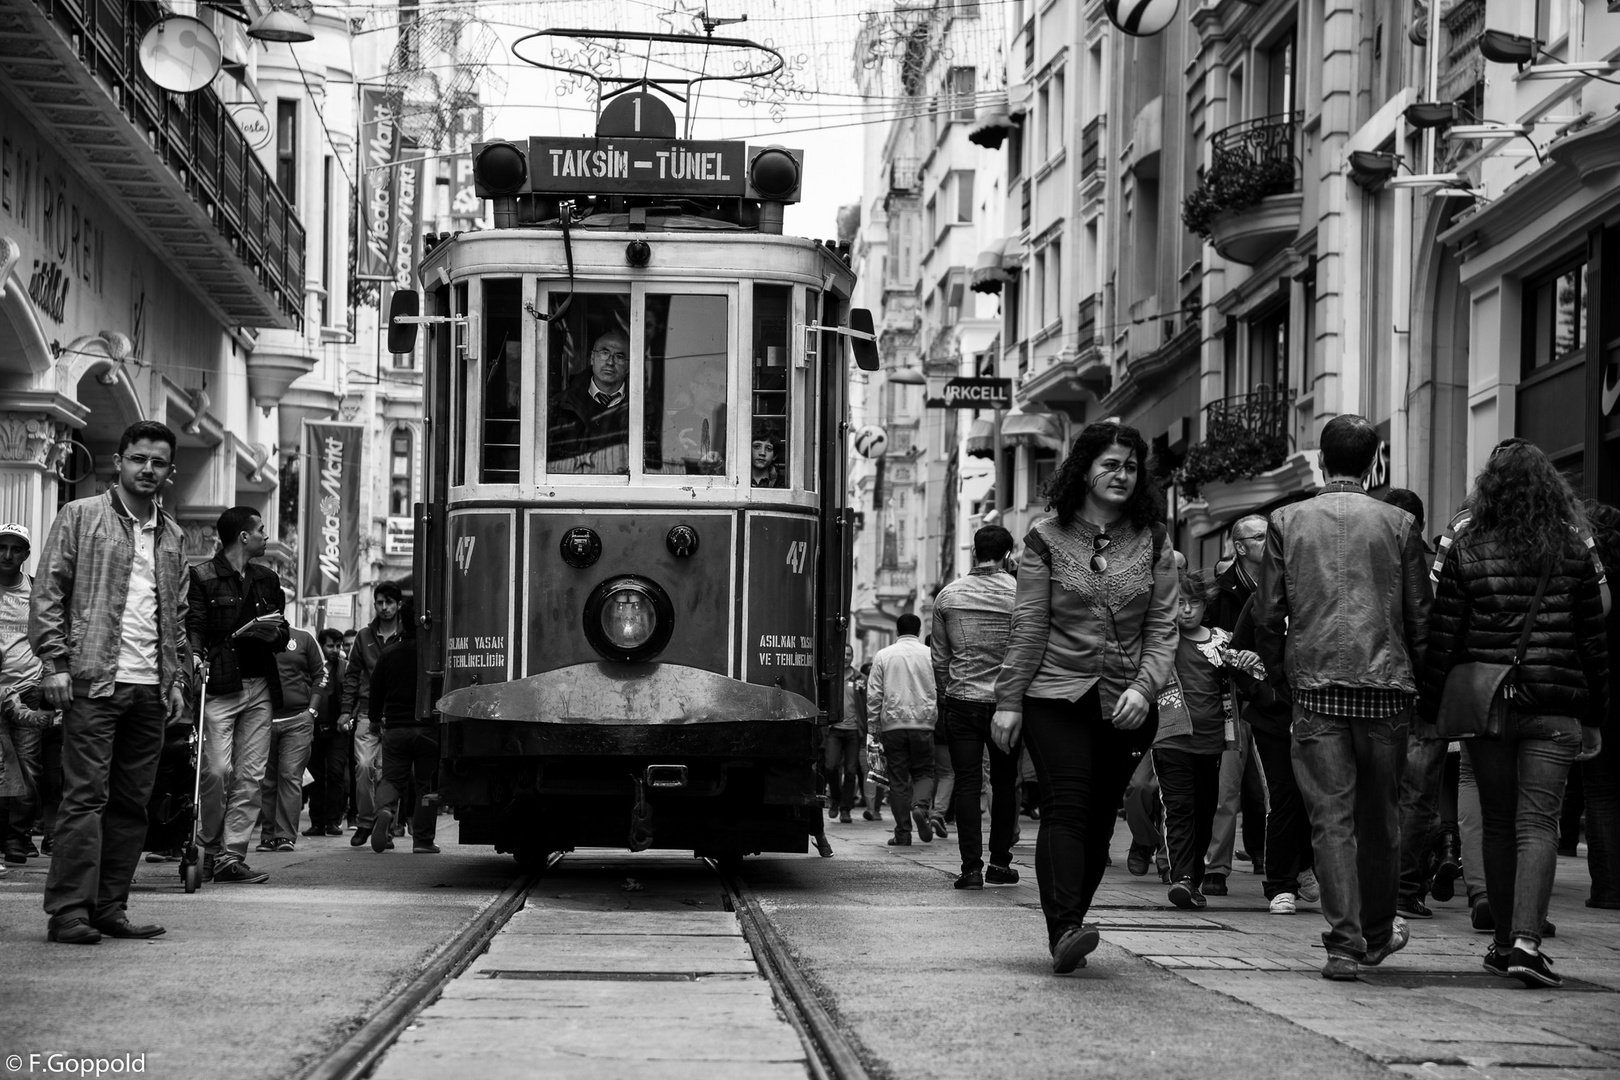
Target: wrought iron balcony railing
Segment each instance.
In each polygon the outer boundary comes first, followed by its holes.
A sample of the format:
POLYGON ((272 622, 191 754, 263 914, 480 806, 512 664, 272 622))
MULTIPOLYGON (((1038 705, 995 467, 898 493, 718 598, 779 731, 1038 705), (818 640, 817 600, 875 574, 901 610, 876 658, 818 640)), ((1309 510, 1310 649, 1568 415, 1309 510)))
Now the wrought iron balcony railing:
POLYGON ((1291 112, 1240 122, 1215 133, 1211 138, 1212 164, 1197 188, 1184 199, 1182 220, 1189 230, 1206 238, 1211 235, 1209 221, 1218 214, 1254 206, 1266 197, 1295 191, 1299 180, 1298 136, 1303 112, 1291 112))
POLYGON ((1250 393, 1233 396, 1209 403, 1204 409, 1204 440, 1189 449, 1183 462, 1175 472, 1175 479, 1190 496, 1204 484, 1213 481, 1228 483, 1249 478, 1282 465, 1290 451, 1291 414, 1296 395, 1292 389, 1261 387, 1250 393))

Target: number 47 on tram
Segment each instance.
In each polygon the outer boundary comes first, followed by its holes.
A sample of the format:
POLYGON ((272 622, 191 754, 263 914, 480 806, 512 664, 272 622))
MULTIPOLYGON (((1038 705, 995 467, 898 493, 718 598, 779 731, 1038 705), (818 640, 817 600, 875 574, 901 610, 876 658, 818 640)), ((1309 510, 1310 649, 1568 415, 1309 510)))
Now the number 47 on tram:
POLYGON ((426 294, 395 294, 389 349, 408 352, 424 326, 428 486, 416 518, 421 714, 441 724, 441 800, 455 808, 463 844, 490 845, 538 868, 550 853, 585 846, 675 849, 732 860, 748 853, 804 851, 822 813, 816 773, 824 725, 839 719, 853 517, 846 503, 846 355, 868 370, 877 368, 870 313, 848 307, 855 276, 837 246, 781 235, 782 205, 797 200, 802 158, 797 150, 675 139, 674 125, 647 135, 648 119, 670 111, 649 93, 621 95, 603 113, 596 138, 490 142, 475 149, 479 196, 493 199, 496 228, 441 239, 420 266, 426 294))

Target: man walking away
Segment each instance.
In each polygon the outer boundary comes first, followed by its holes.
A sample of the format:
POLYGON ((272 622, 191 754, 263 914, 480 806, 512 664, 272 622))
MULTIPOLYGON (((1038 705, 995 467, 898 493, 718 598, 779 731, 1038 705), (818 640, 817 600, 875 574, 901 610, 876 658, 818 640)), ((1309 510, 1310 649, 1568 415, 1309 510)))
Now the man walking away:
POLYGON ((434 843, 436 824, 439 747, 437 727, 432 720, 418 717, 416 706, 417 672, 417 644, 411 636, 396 637, 379 655, 371 677, 368 722, 380 728, 381 777, 376 790, 376 812, 370 836, 371 847, 378 854, 394 846, 390 828, 396 815, 407 811, 400 803, 406 792, 415 792, 412 823, 413 853, 439 854, 440 848, 434 843))
POLYGON ((327 691, 320 702, 316 717, 309 766, 313 779, 309 800, 311 825, 304 832, 305 836, 342 836, 342 819, 347 796, 345 790, 348 771, 350 734, 338 729, 342 687, 346 665, 342 648, 343 632, 329 626, 320 632, 319 641, 326 669, 327 691))
POLYGON ((1293 693, 1292 757, 1309 816, 1322 910, 1330 928, 1323 936, 1328 956, 1323 978, 1353 981, 1361 964, 1375 966, 1408 942, 1408 928, 1396 912, 1399 871, 1398 797, 1410 714, 1426 644, 1432 598, 1421 540, 1410 514, 1367 495, 1360 480, 1372 464, 1380 438, 1363 417, 1342 414, 1325 424, 1320 439, 1321 466, 1328 483, 1314 498, 1273 512, 1257 593, 1256 642, 1269 679, 1285 678, 1293 693))
POLYGON ((211 560, 191 567, 187 627, 192 652, 207 658, 208 674, 204 709, 200 815, 205 848, 204 877, 219 883, 262 883, 269 877, 248 867, 245 855, 262 807, 261 785, 268 762, 272 717, 284 707, 276 656, 289 642, 290 629, 283 615, 285 599, 276 573, 250 561, 264 553, 268 540, 262 516, 251 506, 237 506, 224 511, 216 525, 222 548, 211 560))
POLYGON ((860 781, 859 752, 865 740, 867 727, 864 680, 854 665, 855 649, 847 643, 844 648, 844 668, 842 674, 843 709, 840 721, 830 727, 826 735, 823 766, 823 771, 829 794, 829 817, 836 813, 841 823, 850 823, 856 788, 860 781))
POLYGON ((329 693, 330 682, 325 658, 314 637, 305 630, 293 628, 287 647, 275 656, 284 701, 272 721, 268 764, 261 784, 260 843, 256 850, 286 852, 295 850, 295 838, 302 805, 303 775, 310 758, 316 719, 329 693))
POLYGON ((1000 525, 981 526, 974 536, 974 566, 969 575, 946 585, 936 597, 933 619, 931 655, 955 780, 954 807, 962 870, 953 887, 974 890, 986 884, 1009 885, 1018 882, 1018 872, 1011 867, 1011 850, 1017 835, 1017 748, 1005 753, 991 739, 990 724, 994 711, 994 688, 1008 645, 1017 583, 1004 565, 1015 544, 1011 533, 1000 525), (984 868, 980 801, 985 748, 990 754, 991 811, 990 864, 984 868))
POLYGON ((176 436, 163 424, 143 420, 124 431, 114 460, 117 483, 103 494, 71 502, 56 515, 42 552, 31 598, 29 640, 45 669, 44 696, 50 708, 66 710, 62 751, 63 791, 44 899, 50 941, 94 945, 104 936, 147 939, 164 933, 162 926, 132 924, 126 914, 130 885, 147 829, 147 811, 168 721, 185 714, 184 676, 192 660, 185 633, 187 606, 182 580, 182 530, 155 500, 172 475, 176 436))
POLYGON ((354 796, 358 819, 350 844, 357 847, 366 843, 371 834, 375 816, 377 783, 379 774, 380 746, 376 730, 365 718, 370 715, 370 691, 373 673, 383 648, 401 636, 401 610, 403 595, 398 585, 386 581, 378 584, 373 591, 375 616, 368 626, 359 631, 352 645, 342 683, 343 701, 338 727, 346 733, 353 726, 354 796))
POLYGON ((934 784, 933 731, 937 717, 936 687, 930 652, 919 639, 921 619, 910 613, 899 616, 896 626, 900 638, 875 656, 868 686, 868 706, 888 763, 890 785, 889 798, 895 821, 895 835, 887 842, 892 846, 910 846, 913 821, 923 842, 931 842, 933 834, 929 817, 934 784))

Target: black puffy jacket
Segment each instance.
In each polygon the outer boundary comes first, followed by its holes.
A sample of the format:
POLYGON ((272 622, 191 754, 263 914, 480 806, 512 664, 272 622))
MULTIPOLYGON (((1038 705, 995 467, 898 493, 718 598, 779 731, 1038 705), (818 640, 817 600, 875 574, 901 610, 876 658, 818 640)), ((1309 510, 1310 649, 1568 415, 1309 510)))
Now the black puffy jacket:
MULTIPOLYGON (((1516 710, 1523 713, 1577 717, 1584 726, 1600 727, 1608 708, 1609 666, 1606 631, 1597 575, 1590 558, 1573 533, 1552 572, 1517 678, 1516 710)), ((1448 672, 1454 665, 1471 661, 1511 665, 1540 574, 1520 568, 1499 540, 1465 530, 1446 557, 1432 611, 1421 707, 1425 717, 1434 717, 1448 672)))

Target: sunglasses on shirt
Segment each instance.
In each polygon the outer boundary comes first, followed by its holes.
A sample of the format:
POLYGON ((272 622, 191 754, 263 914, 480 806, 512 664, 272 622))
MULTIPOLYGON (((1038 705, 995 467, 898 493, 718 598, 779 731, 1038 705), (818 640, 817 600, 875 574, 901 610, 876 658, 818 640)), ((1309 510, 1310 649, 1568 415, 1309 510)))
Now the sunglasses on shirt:
POLYGON ((1108 565, 1107 559, 1102 553, 1112 542, 1112 538, 1106 535, 1098 534, 1092 540, 1094 552, 1090 562, 1090 568, 1093 573, 1101 574, 1106 572, 1108 565))

